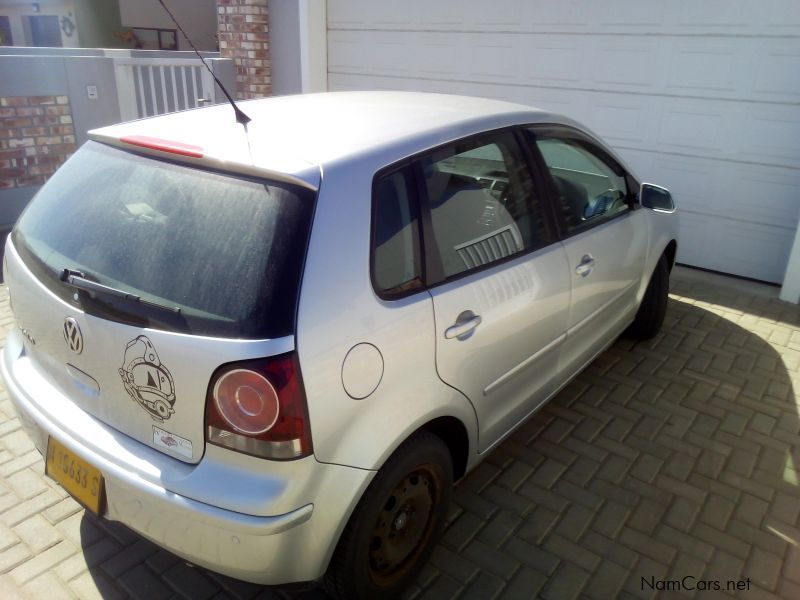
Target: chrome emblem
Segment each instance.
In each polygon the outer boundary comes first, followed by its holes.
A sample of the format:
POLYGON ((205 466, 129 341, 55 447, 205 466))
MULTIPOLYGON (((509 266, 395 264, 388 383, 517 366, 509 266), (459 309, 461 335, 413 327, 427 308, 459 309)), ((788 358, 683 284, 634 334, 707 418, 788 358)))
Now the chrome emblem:
POLYGON ((83 347, 83 340, 81 331, 75 319, 71 317, 65 318, 63 329, 63 335, 66 343, 69 349, 76 354, 81 354, 83 347))

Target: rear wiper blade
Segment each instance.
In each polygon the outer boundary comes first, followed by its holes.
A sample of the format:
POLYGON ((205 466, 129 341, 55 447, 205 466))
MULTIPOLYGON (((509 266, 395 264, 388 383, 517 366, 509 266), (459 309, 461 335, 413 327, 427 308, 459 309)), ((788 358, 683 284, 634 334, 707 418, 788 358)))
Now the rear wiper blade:
POLYGON ((181 308, 170 306, 144 299, 137 295, 133 294, 108 286, 87 279, 85 273, 75 270, 64 268, 61 274, 60 279, 76 288, 91 292, 106 294, 126 300, 152 306, 175 313, 181 313, 181 308))

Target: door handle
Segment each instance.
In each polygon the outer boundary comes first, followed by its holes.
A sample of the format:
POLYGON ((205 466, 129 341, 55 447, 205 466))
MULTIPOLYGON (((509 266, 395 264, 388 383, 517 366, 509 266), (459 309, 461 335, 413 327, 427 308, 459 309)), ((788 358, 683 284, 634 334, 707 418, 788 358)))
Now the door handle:
POLYGON ((589 275, 594 268, 595 260, 590 254, 587 254, 582 257, 581 263, 576 267, 575 271, 579 276, 585 277, 589 275))
POLYGON ((446 339, 460 338, 472 332, 482 321, 481 317, 469 311, 463 311, 457 318, 456 322, 445 330, 444 334, 446 339))

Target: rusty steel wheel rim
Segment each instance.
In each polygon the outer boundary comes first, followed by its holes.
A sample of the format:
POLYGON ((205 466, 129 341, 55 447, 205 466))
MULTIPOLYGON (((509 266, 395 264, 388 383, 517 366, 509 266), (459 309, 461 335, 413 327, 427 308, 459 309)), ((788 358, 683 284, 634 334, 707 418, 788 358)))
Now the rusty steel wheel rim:
POLYGON ((372 532, 369 550, 369 570, 372 580, 379 585, 391 585, 404 576, 415 563, 426 547, 435 528, 436 522, 435 510, 441 496, 441 480, 430 465, 426 465, 415 469, 403 477, 388 496, 379 513, 372 532))

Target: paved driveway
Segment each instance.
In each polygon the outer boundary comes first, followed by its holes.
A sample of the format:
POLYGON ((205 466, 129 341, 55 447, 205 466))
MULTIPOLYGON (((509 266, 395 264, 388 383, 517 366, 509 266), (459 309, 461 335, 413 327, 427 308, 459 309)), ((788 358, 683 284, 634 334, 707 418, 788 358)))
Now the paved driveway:
MULTIPOLYGON (((425 598, 502 598, 651 597, 675 579, 697 587, 704 581, 741 581, 751 589, 737 593, 742 598, 800 598, 800 421, 800 308, 774 300, 774 290, 684 269, 675 270, 664 332, 647 344, 619 341, 544 409, 522 427, 457 487, 451 521, 441 544, 410 595, 425 598)), ((284 594, 193 568, 121 526, 89 516, 43 475, 43 461, 19 428, 3 391, 0 411, 0 597, 85 598, 285 598, 284 594)), ((11 325, 7 302, 0 303, 0 325, 11 325)), ((685 596, 709 598, 725 594, 685 591, 685 596)), ((313 591, 302 597, 323 598, 313 591)))

